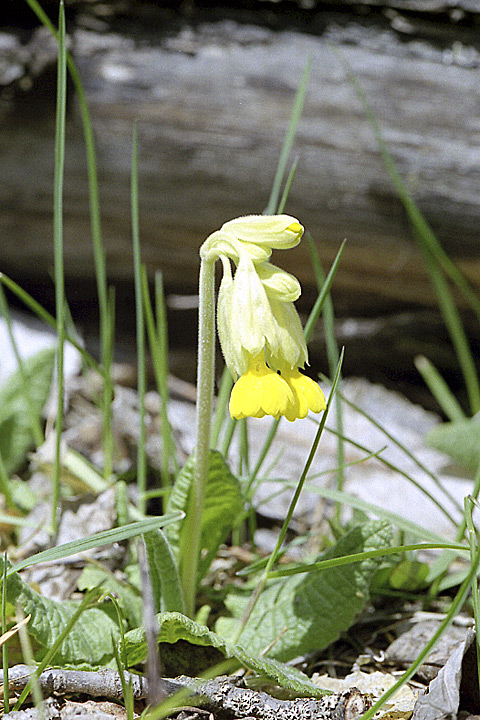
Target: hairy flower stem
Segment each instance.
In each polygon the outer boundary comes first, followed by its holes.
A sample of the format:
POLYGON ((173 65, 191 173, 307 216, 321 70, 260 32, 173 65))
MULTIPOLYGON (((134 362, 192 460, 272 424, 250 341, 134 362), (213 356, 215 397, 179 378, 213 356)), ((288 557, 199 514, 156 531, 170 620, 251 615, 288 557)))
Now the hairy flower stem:
POLYGON ((199 289, 199 325, 197 379, 196 430, 195 465, 193 480, 183 535, 183 543, 180 549, 181 565, 180 569, 187 616, 193 617, 197 584, 197 573, 200 548, 201 524, 209 460, 210 431, 214 381, 215 355, 215 261, 202 259, 200 268, 199 289))

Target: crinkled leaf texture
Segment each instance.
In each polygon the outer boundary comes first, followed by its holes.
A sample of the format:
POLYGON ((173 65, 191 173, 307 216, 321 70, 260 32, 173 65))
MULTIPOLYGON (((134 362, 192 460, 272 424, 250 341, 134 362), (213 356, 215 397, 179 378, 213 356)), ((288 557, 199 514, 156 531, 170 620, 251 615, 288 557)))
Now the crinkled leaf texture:
MULTIPOLYGON (((256 658, 245 651, 241 646, 232 644, 214 632, 210 631, 207 627, 196 622, 179 613, 171 613, 167 612, 158 614, 157 618, 159 625, 159 642, 172 643, 182 640, 187 641, 193 645, 207 646, 216 648, 227 658, 233 658, 238 660, 239 665, 246 667, 272 682, 298 694, 315 697, 320 697, 326 692, 311 682, 309 678, 294 667, 289 667, 273 659, 267 658, 256 658)), ((147 652, 144 628, 139 628, 128 632, 125 636, 125 646, 127 658, 127 664, 131 666, 145 661, 147 652)))
MULTIPOLYGON (((239 482, 231 472, 228 465, 219 451, 211 450, 203 513, 201 521, 201 549, 198 573, 199 580, 205 575, 222 542, 224 542, 242 511, 243 505, 239 482)), ((191 455, 177 477, 168 502, 167 513, 178 510, 186 513, 188 509, 188 496, 192 484, 194 468, 194 457, 191 455)), ((171 525, 165 529, 166 536, 176 558, 183 553, 182 547, 185 543, 185 552, 188 552, 188 538, 182 537, 182 521, 171 525)))
POLYGON ((91 589, 101 586, 101 590, 114 596, 121 607, 124 616, 129 628, 136 627, 142 623, 142 598, 139 590, 129 583, 119 579, 109 571, 102 568, 91 565, 87 565, 82 572, 77 583, 78 589, 82 591, 91 589))
POLYGON ((428 444, 433 447, 448 455, 462 465, 476 471, 480 461, 480 418, 476 415, 474 418, 443 423, 433 428, 427 435, 426 439, 428 444))
MULTIPOLYGON (((65 639, 53 660, 53 664, 86 665, 93 666, 104 664, 110 660, 113 654, 112 642, 119 641, 119 628, 115 621, 100 608, 88 608, 80 617, 65 639)), ((7 578, 7 600, 14 605, 19 604, 26 615, 32 615, 27 627, 29 633, 45 651, 52 647, 78 608, 78 603, 68 601, 60 602, 41 596, 26 583, 15 573, 7 578)), ((0 569, 3 574, 4 559, 0 555, 0 569)))
POLYGON ((40 416, 49 394, 50 390, 55 360, 55 350, 50 348, 42 351, 23 361, 23 367, 26 379, 25 381, 19 370, 8 377, 7 381, 0 389, 0 453, 8 472, 12 473, 24 462, 26 454, 33 442, 32 435, 30 413, 40 416), (29 404, 25 399, 28 392, 29 404))
MULTIPOLYGON (((363 561, 273 580, 264 590, 240 638, 241 645, 252 655, 257 656, 273 642, 269 655, 285 662, 301 654, 325 648, 338 638, 340 633, 347 630, 368 600, 370 582, 382 558, 373 558, 363 561)), ((391 529, 388 523, 374 520, 355 527, 347 533, 331 548, 316 560, 321 560, 389 547, 391 538, 391 529)), ((234 618, 219 618, 215 631, 229 640, 237 634, 239 622, 250 596, 240 589, 232 589, 225 601, 234 618)))
POLYGON ((156 612, 175 611, 184 612, 184 599, 178 569, 173 552, 164 533, 159 529, 143 535, 143 539, 146 547, 150 576, 156 612))

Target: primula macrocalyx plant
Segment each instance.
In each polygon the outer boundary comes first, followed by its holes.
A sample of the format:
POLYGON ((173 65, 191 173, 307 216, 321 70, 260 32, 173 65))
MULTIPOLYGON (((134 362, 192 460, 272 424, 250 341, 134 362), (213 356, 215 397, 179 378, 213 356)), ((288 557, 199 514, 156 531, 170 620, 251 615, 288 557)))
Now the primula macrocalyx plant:
POLYGON ((252 215, 239 218, 228 222, 207 238, 200 251, 202 260, 213 262, 220 258, 224 269, 218 296, 217 313, 218 334, 227 366, 236 381, 231 394, 229 409, 232 417, 239 419, 249 416, 259 418, 269 415, 278 418, 283 415, 290 421, 305 417, 309 410, 318 413, 326 408, 324 395, 317 383, 299 371, 309 359, 302 328, 294 303, 301 293, 300 284, 294 276, 271 264, 269 260, 273 249, 288 249, 296 246, 301 240, 304 228, 296 219, 287 215, 263 216, 252 215))
POLYGON ((318 412, 326 409, 325 399, 317 383, 299 371, 308 360, 307 349, 300 321, 293 303, 302 292, 297 278, 268 262, 273 250, 293 248, 299 243, 303 233, 303 227, 296 219, 287 215, 263 216, 252 215, 231 220, 207 238, 200 250, 201 260, 199 280, 199 332, 197 378, 196 431, 195 461, 192 488, 184 535, 188 540, 189 552, 184 554, 180 570, 186 611, 189 616, 193 616, 198 578, 197 573, 201 541, 201 526, 210 457, 210 430, 214 385, 215 345, 215 263, 220 259, 224 269, 218 296, 217 317, 218 334, 227 365, 236 382, 231 393, 230 412, 233 418, 273 416, 277 419, 284 415, 290 421, 305 417, 309 411, 318 412))

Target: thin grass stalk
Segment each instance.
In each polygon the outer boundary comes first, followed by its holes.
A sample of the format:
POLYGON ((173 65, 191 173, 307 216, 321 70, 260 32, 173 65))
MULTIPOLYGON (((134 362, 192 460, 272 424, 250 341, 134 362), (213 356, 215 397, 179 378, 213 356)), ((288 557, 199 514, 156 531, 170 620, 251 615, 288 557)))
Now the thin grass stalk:
POLYGON ((394 685, 391 686, 366 712, 362 717, 362 720, 371 720, 375 715, 392 696, 405 684, 413 677, 426 658, 431 652, 456 615, 461 609, 470 591, 473 578, 477 573, 480 559, 480 549, 477 545, 476 551, 473 557, 470 571, 460 587, 445 618, 440 624, 438 629, 415 660, 394 685))
POLYGON ((212 425, 211 434, 211 448, 214 450, 217 446, 221 430, 224 425, 230 394, 233 384, 233 379, 226 365, 223 370, 219 388, 216 401, 215 412, 212 425))
POLYGON ((155 275, 155 289, 156 323, 150 296, 148 280, 146 269, 143 265, 141 269, 142 281, 142 294, 146 328, 152 360, 156 386, 161 402, 160 414, 162 443, 161 472, 162 487, 167 488, 171 485, 171 474, 170 461, 172 461, 174 474, 178 474, 178 462, 176 456, 173 433, 168 416, 168 404, 169 400, 168 385, 168 335, 163 287, 160 273, 155 275))
MULTIPOLYGON (((41 320, 54 329, 58 333, 57 320, 40 305, 37 301, 10 278, 3 273, 0 273, 0 283, 6 287, 10 291, 28 308, 41 320)), ((86 365, 94 369, 103 377, 106 375, 104 369, 100 366, 89 352, 83 348, 78 339, 67 333, 65 338, 80 354, 86 365)))
POLYGON ((307 343, 310 341, 313 330, 323 308, 325 302, 328 296, 340 262, 346 242, 344 239, 339 249, 325 281, 305 325, 304 332, 305 339, 307 343))
MULTIPOLYGON (((177 511, 161 516, 157 516, 142 520, 132 522, 125 526, 105 531, 41 551, 18 562, 7 570, 7 577, 27 568, 45 562, 51 562, 68 557, 90 549, 102 547, 117 542, 121 542, 135 536, 147 533, 183 519, 184 513, 177 511)), ((136 518, 137 514, 132 507, 132 516, 136 518)))
POLYGON ((65 303, 65 296, 63 255, 63 185, 65 150, 66 83, 65 17, 63 0, 61 0, 59 10, 57 89, 55 144, 53 238, 54 236, 54 269, 56 316, 58 338, 57 347, 57 397, 55 451, 53 482, 51 523, 53 532, 56 533, 58 525, 57 511, 60 491, 61 457, 61 436, 63 424, 64 384, 65 303))
POLYGON ((414 200, 406 185, 399 174, 394 161, 383 138, 380 128, 363 90, 348 63, 338 51, 337 53, 346 73, 355 90, 370 124, 386 166, 399 197, 403 204, 412 227, 417 244, 422 253, 435 291, 463 373, 472 413, 476 413, 480 408, 480 386, 476 372, 475 365, 459 313, 456 309, 452 296, 442 272, 449 276, 468 301, 480 321, 480 299, 462 273, 447 255, 414 200))
MULTIPOLYGON (((160 298, 156 298, 156 308, 157 321, 156 323, 150 296, 148 280, 146 269, 143 264, 141 268, 142 282, 142 294, 145 322, 153 366, 153 370, 157 389, 161 401, 160 416, 162 444, 161 467, 161 480, 163 488, 168 488, 171 484, 170 458, 173 462, 174 474, 178 473, 178 463, 176 458, 173 434, 168 417, 168 403, 169 399, 168 388, 168 352, 166 348, 166 339, 162 337, 167 333, 166 327, 161 327, 167 321, 158 316, 161 303, 160 298)), ((163 288, 157 287, 154 292, 163 294, 163 288)))
POLYGON ((454 550, 456 555, 469 552, 469 547, 456 543, 430 543, 426 542, 397 546, 362 552, 311 563, 306 563, 284 568, 270 572, 269 579, 283 577, 311 572, 322 571, 331 568, 364 561, 368 559, 417 551, 422 550, 435 549, 454 550))
MULTIPOLYGON (((428 592, 428 601, 431 602, 438 594, 441 590, 443 580, 446 576, 453 558, 452 554, 447 551, 436 558, 434 562, 430 567, 429 575, 427 579, 430 584, 428 592)), ((474 486, 472 492, 469 497, 476 503, 480 492, 480 464, 477 468, 474 479, 474 486)), ((464 538, 467 527, 467 514, 464 512, 462 519, 456 530, 456 540, 459 541, 464 538)))
POLYGON ((239 476, 248 474, 249 470, 249 450, 248 429, 247 418, 243 418, 238 421, 239 431, 239 463, 238 474, 239 476))
MULTIPOLYGON (((81 78, 71 55, 67 51, 66 56, 67 65, 74 85, 82 119, 86 154, 89 197, 89 206, 96 281, 99 305, 100 334, 101 348, 101 362, 104 371, 103 375, 104 379, 102 408, 104 424, 104 452, 105 456, 104 467, 104 476, 106 480, 111 475, 113 464, 113 456, 110 452, 114 444, 109 440, 108 435, 111 431, 111 403, 113 396, 113 384, 111 378, 111 368, 112 354, 109 349, 110 328, 115 319, 109 315, 109 303, 107 285, 105 252, 103 246, 101 230, 100 207, 95 142, 90 114, 81 78)), ((58 41, 58 33, 48 17, 36 0, 25 0, 40 21, 53 35, 58 41)))
POLYGON ((233 437, 234 433, 237 428, 238 421, 233 418, 229 418, 224 426, 223 431, 222 442, 219 449, 221 453, 224 457, 227 457, 233 437))
POLYGON ((350 66, 338 49, 333 48, 343 67, 345 72, 355 91, 362 105, 363 109, 371 127, 388 172, 405 209, 411 225, 418 232, 418 240, 428 247, 444 271, 452 280, 470 304, 478 319, 480 320, 480 299, 478 294, 456 265, 444 250, 435 234, 415 202, 406 184, 400 176, 393 158, 384 139, 378 122, 369 104, 366 94, 350 66))
POLYGON ((336 371, 326 409, 321 420, 308 457, 299 480, 296 487, 275 546, 269 557, 264 571, 256 587, 252 594, 240 621, 239 628, 234 641, 236 645, 239 640, 257 603, 260 596, 263 591, 268 580, 269 575, 278 557, 297 503, 304 486, 307 475, 312 463, 318 447, 335 393, 341 370, 343 359, 343 351, 342 351, 336 371))
POLYGON ((279 159, 270 195, 264 214, 269 215, 274 214, 279 204, 279 199, 288 160, 292 148, 296 133, 297 126, 303 110, 311 67, 312 62, 310 57, 303 72, 297 91, 281 153, 279 159))
POLYGON ((113 472, 113 458, 114 446, 112 434, 112 413, 113 385, 111 367, 113 360, 113 349, 111 340, 115 323, 115 315, 112 309, 111 296, 108 291, 105 252, 102 239, 98 179, 95 142, 91 119, 82 82, 76 66, 71 56, 67 54, 68 67, 76 90, 83 126, 87 166, 90 220, 97 292, 99 307, 100 351, 101 363, 104 370, 104 378, 102 402, 104 449, 104 478, 108 479, 113 472))
POLYGON ((421 248, 432 284, 436 292, 440 310, 451 339, 463 375, 472 415, 480 410, 480 386, 473 355, 461 319, 460 315, 437 261, 429 249, 421 248))
MULTIPOLYGON (((316 323, 327 299, 337 271, 346 241, 344 240, 339 249, 325 281, 306 322, 304 333, 305 340, 308 345, 316 323)), ((258 472, 276 435, 280 421, 280 418, 273 423, 260 455, 261 462, 256 465, 253 475, 253 479, 248 483, 248 487, 251 487, 258 472)))
MULTIPOLYGON (((333 376, 338 362, 339 355, 339 351, 335 333, 335 321, 333 305, 330 294, 328 294, 325 299, 324 305, 322 311, 324 319, 325 335, 327 354, 330 375, 333 376)), ((338 433, 337 440, 337 462, 338 470, 336 478, 337 490, 343 490, 345 479, 343 468, 345 461, 345 454, 344 443, 342 438, 343 432, 343 409, 341 396, 338 390, 335 401, 336 413, 336 425, 338 433)), ((316 279, 318 291, 321 293, 326 281, 325 277, 316 248, 310 235, 307 235, 307 239, 312 265, 316 279)), ((341 504, 337 504, 335 514, 336 521, 340 523, 341 509, 341 504)), ((339 388, 341 386, 342 379, 340 375, 339 382, 339 388)))
MULTIPOLYGON (((477 468, 474 479, 474 486, 472 492, 469 496, 474 503, 478 505, 478 500, 480 492, 480 464, 477 468)), ((465 514, 457 531, 456 539, 459 541, 464 535, 465 531, 467 527, 467 517, 465 514)))
POLYGON ((351 401, 338 391, 343 402, 369 421, 375 427, 379 430, 407 456, 411 460, 415 463, 418 468, 424 472, 427 476, 431 478, 439 490, 458 511, 462 514, 462 509, 460 504, 455 498, 442 484, 437 476, 423 463, 402 443, 371 415, 356 404, 351 401))
MULTIPOLYGON (((305 488, 310 492, 324 498, 337 502, 341 502, 346 505, 364 512, 389 521, 393 525, 407 533, 427 541, 438 543, 444 542, 444 537, 426 528, 424 528, 400 515, 355 496, 329 488, 313 485, 307 482, 305 488)), ((293 481, 285 481, 286 485, 290 487, 294 486, 293 481)))
MULTIPOLYGON (((28 666, 34 668, 35 664, 31 643, 25 623, 25 616, 22 608, 17 606, 16 611, 18 628, 18 632, 24 663, 28 666)), ((40 720, 45 720, 45 714, 43 706, 43 695, 39 684, 37 675, 33 673, 29 681, 30 687, 28 692, 32 695, 37 714, 40 720)), ((18 699, 14 707, 14 712, 18 707, 21 699, 18 699)))
POLYGON ((0 452, 0 492, 4 497, 6 506, 9 508, 15 508, 15 503, 12 496, 10 489, 10 482, 8 474, 2 454, 0 452))
POLYGON ((293 162, 291 166, 289 174, 286 181, 280 201, 276 209, 276 214, 283 214, 284 210, 290 191, 299 161, 299 157, 296 157, 293 162))
POLYGON ((257 477, 261 467, 272 444, 275 437, 280 419, 274 419, 270 426, 270 428, 266 439, 262 447, 261 451, 254 468, 249 477, 245 487, 245 494, 248 499, 251 499, 251 489, 257 477))
POLYGON ((31 425, 31 429, 34 441, 37 447, 42 444, 44 437, 40 421, 36 412, 34 411, 29 390, 29 379, 25 370, 24 363, 19 351, 17 343, 14 336, 10 313, 3 288, 0 283, 0 314, 4 317, 6 324, 10 342, 22 380, 22 392, 24 396, 28 417, 31 425))
MULTIPOLYGON (((392 525, 414 537, 420 538, 424 542, 429 543, 438 548, 445 545, 444 537, 426 528, 422 527, 400 515, 368 502, 358 497, 332 489, 311 484, 307 481, 304 488, 312 493, 335 502, 339 502, 373 516, 386 520, 392 525)), ((238 576, 246 576, 258 571, 266 566, 267 557, 254 562, 248 567, 237 572, 238 576)), ((454 548, 468 550, 467 546, 457 543, 454 548)), ((297 485, 292 481, 286 481, 287 487, 294 487, 297 485)), ((458 555, 447 550, 452 558, 458 555)), ((275 482, 271 479, 267 482, 275 482)))
MULTIPOLYGON (((4 642, 2 646, 3 685, 3 703, 7 713, 9 713, 10 702, 9 701, 9 670, 8 647, 7 642, 4 642)), ((1 631, 2 637, 7 631, 6 611, 7 601, 7 579, 6 575, 7 563, 7 553, 5 550, 3 558, 3 569, 2 592, 1 625, 1 631)))
POLYGON ((169 401, 168 380, 169 369, 168 360, 168 333, 167 312, 163 279, 163 274, 158 270, 154 276, 155 306, 157 323, 156 328, 156 333, 160 356, 160 392, 162 404, 161 409, 163 450, 163 469, 164 485, 171 484, 170 475, 170 461, 172 461, 175 475, 178 473, 179 467, 176 455, 176 449, 172 430, 168 416, 168 405, 169 401))
POLYGON ((120 679, 127 720, 131 720, 135 717, 134 708, 134 700, 132 688, 132 679, 129 675, 129 680, 127 684, 125 677, 126 668, 128 668, 125 638, 125 633, 126 621, 119 604, 113 594, 107 595, 115 607, 120 635, 120 648, 112 635, 112 648, 120 679))
POLYGON ((422 378, 433 396, 446 416, 451 421, 466 420, 466 415, 442 376, 432 362, 424 356, 417 356, 414 360, 415 365, 422 378))
MULTIPOLYGON (((442 513, 451 523, 457 529, 457 523, 455 519, 439 500, 438 500, 422 486, 422 484, 417 481, 406 472, 394 464, 379 455, 378 460, 384 465, 398 474, 402 476, 423 493, 431 502, 435 504, 442 513)), ((372 451, 361 444, 346 436, 344 436, 344 441, 350 444, 365 453, 371 453, 372 451)), ((332 428, 328 427, 325 429, 332 434, 337 435, 337 431, 332 428)), ((314 418, 310 418, 311 421, 317 424, 319 423, 314 418)))
POLYGON ((138 135, 136 124, 133 130, 132 155, 131 198, 132 233, 134 268, 135 302, 136 328, 137 362, 137 387, 139 407, 139 435, 137 455, 137 473, 138 505, 140 512, 145 513, 146 509, 146 495, 147 475, 145 445, 146 440, 145 427, 145 402, 146 380, 145 335, 144 319, 143 315, 141 257, 140 249, 139 226, 138 181, 138 135))
POLYGON ((120 652, 112 635, 112 645, 114 658, 117 669, 118 675, 122 689, 122 694, 127 720, 131 720, 135 717, 134 712, 134 700, 132 690, 132 681, 130 676, 128 684, 125 677, 125 666, 120 658, 120 652))
MULTIPOLYGON (((465 520, 468 531, 468 536, 470 549, 471 561, 473 563, 478 540, 477 533, 474 526, 472 515, 472 509, 477 500, 470 496, 465 498, 465 520)), ((478 591, 478 578, 476 573, 472 578, 472 602, 474 614, 475 625, 476 631, 480 626, 480 603, 478 591)), ((475 633, 477 672, 477 681, 480 691, 480 636, 477 630, 475 633)), ((477 471, 477 475, 480 469, 480 465, 477 471)))
POLYGON ((111 374, 111 367, 113 362, 115 333, 115 287, 110 287, 108 293, 108 309, 102 322, 105 326, 105 331, 101 339, 102 347, 101 351, 102 369, 104 370, 103 377, 102 406, 102 418, 104 462, 103 469, 103 477, 106 482, 110 481, 113 475, 114 470, 113 465, 114 460, 115 444, 112 426, 113 424, 112 409, 111 405, 113 397, 113 382, 111 374))
POLYGON ((30 678, 16 702, 14 710, 19 710, 21 706, 37 682, 43 671, 50 665, 58 650, 78 620, 96 595, 98 595, 98 588, 94 588, 87 592, 75 613, 64 627, 51 648, 47 652, 35 669, 30 678))

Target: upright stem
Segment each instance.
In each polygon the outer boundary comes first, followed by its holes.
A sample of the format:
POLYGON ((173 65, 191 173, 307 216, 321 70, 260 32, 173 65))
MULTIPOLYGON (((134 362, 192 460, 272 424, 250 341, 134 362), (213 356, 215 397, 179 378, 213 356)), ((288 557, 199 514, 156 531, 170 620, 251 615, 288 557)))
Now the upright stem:
POLYGON ((200 548, 202 516, 209 461, 210 430, 214 384, 215 350, 215 261, 202 259, 200 270, 199 289, 199 325, 197 379, 197 397, 195 467, 192 487, 187 515, 185 521, 184 544, 180 549, 181 565, 180 569, 187 615, 192 616, 194 611, 197 585, 197 573, 200 548))

